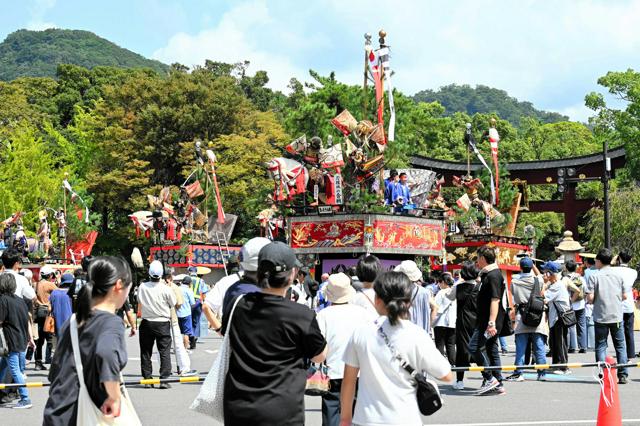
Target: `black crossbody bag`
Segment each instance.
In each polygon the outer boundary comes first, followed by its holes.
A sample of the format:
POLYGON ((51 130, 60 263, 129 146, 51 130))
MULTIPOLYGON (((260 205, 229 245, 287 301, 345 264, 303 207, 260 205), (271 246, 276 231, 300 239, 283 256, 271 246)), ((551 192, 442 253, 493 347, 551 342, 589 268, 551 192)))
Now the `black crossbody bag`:
POLYGON ((395 358, 399 361, 402 367, 411 377, 416 388, 416 396, 419 409, 422 414, 426 416, 432 415, 442 407, 442 400, 436 383, 427 379, 423 372, 418 372, 403 359, 391 344, 386 334, 383 330, 381 325, 378 330, 383 339, 395 358))

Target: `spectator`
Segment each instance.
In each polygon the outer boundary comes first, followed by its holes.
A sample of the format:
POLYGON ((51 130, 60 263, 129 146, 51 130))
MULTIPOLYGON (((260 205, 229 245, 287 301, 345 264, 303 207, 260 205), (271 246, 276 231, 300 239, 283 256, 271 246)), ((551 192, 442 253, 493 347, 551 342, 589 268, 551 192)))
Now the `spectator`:
POLYGON ((438 351, 429 335, 421 328, 408 320, 411 300, 415 292, 415 286, 404 273, 392 272, 384 272, 375 279, 374 288, 376 294, 374 303, 379 314, 384 316, 375 324, 369 322, 356 329, 351 337, 344 355, 345 368, 341 394, 341 424, 376 425, 419 425, 423 424, 416 397, 416 389, 409 375, 393 355, 394 350, 407 363, 418 372, 424 372, 443 381, 451 381, 452 375, 449 363, 438 351), (359 374, 358 392, 354 415, 353 404, 359 374))
POLYGON ((436 316, 434 323, 434 334, 436 347, 441 353, 447 357, 451 365, 455 365, 456 355, 456 348, 455 344, 456 340, 456 301, 449 298, 454 281, 451 274, 446 273, 441 276, 439 283, 440 290, 435 299, 435 304, 437 305, 436 316))
MULTIPOLYGON (((78 335, 84 382, 93 401, 103 414, 113 416, 120 412, 121 396, 120 384, 122 371, 127 364, 127 353, 124 338, 124 326, 122 320, 114 314, 124 303, 128 296, 132 281, 132 274, 127 262, 121 258, 107 256, 94 258, 89 269, 89 279, 77 295, 77 310, 75 316, 78 326, 78 335)), ((73 353, 69 322, 62 327, 49 376, 50 383, 49 396, 44 411, 43 426, 72 425, 77 423, 79 384, 73 353)))
POLYGON ((65 273, 61 278, 60 284, 58 288, 52 291, 50 297, 51 311, 55 321, 55 333, 58 338, 60 337, 61 330, 64 325, 72 315, 72 307, 71 300, 67 295, 69 286, 74 282, 74 276, 70 273, 65 273))
MULTIPOLYGON (((16 295, 16 283, 15 274, 0 274, 0 323, 7 345, 8 355, 0 359, 0 378, 4 377, 8 368, 15 384, 23 384, 27 381, 24 372, 26 362, 25 357, 27 346, 33 347, 34 343, 32 339, 27 306, 21 298, 16 295)), ((28 409, 32 407, 27 388, 22 386, 18 391, 21 400, 13 407, 19 409, 28 409)))
MULTIPOLYGON (((481 285, 478 293, 477 302, 478 309, 476 327, 469 343, 469 350, 478 366, 501 366, 501 361, 498 346, 498 338, 501 331, 506 313, 501 301, 505 291, 505 283, 501 272, 496 262, 495 249, 484 245, 477 252, 477 264, 480 269, 481 285)), ((507 393, 502 383, 503 379, 500 370, 493 371, 483 371, 483 383, 477 394, 482 395, 491 391, 501 395, 507 393)))
POLYGON ((198 268, 194 266, 187 268, 192 281, 191 288, 196 302, 192 309, 192 323, 193 335, 190 341, 190 349, 196 349, 197 339, 201 336, 200 322, 203 309, 203 305, 206 299, 206 295, 209 291, 209 287, 198 273, 198 268))
MULTIPOLYGON (((595 333, 594 329, 595 327, 593 319, 593 303, 589 301, 585 294, 585 314, 587 326, 587 348, 591 349, 595 349, 595 333)), ((597 275, 598 271, 595 266, 595 255, 591 254, 583 254, 582 256, 584 261, 583 276, 588 287, 589 278, 593 275, 597 275)), ((586 287, 585 288, 585 292, 586 294, 586 287)))
POLYGON ((47 370, 43 363, 43 357, 42 350, 46 341, 46 353, 44 363, 51 364, 52 358, 52 350, 53 338, 52 334, 44 332, 44 324, 48 315, 51 311, 50 298, 51 293, 58 288, 52 281, 54 274, 50 266, 46 265, 41 268, 40 273, 41 279, 36 286, 36 296, 35 319, 38 329, 38 338, 36 342, 35 357, 35 370, 47 370))
POLYGON ((629 267, 628 265, 632 258, 630 253, 624 250, 619 253, 618 258, 620 262, 619 266, 612 268, 613 272, 622 278, 624 285, 624 292, 626 296, 622 303, 624 330, 625 341, 628 360, 635 358, 634 323, 634 308, 633 286, 638 276, 638 272, 634 269, 629 267))
POLYGON ((304 403, 305 376, 304 359, 310 359, 314 362, 323 362, 327 352, 326 343, 319 328, 314 311, 285 299, 285 294, 292 283, 296 269, 300 266, 291 248, 282 242, 272 242, 261 249, 258 261, 258 281, 262 292, 246 294, 237 304, 229 328, 230 360, 225 383, 224 402, 224 423, 230 425, 279 425, 304 423, 304 403))
MULTIPOLYGON (((607 340, 610 333, 614 344, 618 364, 626 364, 628 360, 624 335, 622 302, 626 297, 623 279, 611 268, 612 253, 609 249, 603 248, 598 253, 596 257, 596 266, 598 274, 590 276, 586 287, 587 300, 593 304, 593 317, 595 328, 596 361, 604 363, 607 349, 607 340)), ((618 384, 626 384, 628 375, 627 368, 617 368, 618 384)))
MULTIPOLYGON (((470 361, 472 357, 469 351, 469 345, 470 339, 476 326, 477 302, 478 286, 476 282, 479 272, 473 262, 463 262, 461 269, 461 275, 462 283, 455 284, 448 296, 448 298, 456 301, 456 356, 455 365, 459 367, 466 367, 470 365, 470 361)), ((456 372, 457 380, 452 389, 459 390, 464 390, 464 371, 456 372)))
MULTIPOLYGON (((516 308, 515 325, 515 342, 516 348, 515 365, 520 366, 525 364, 525 355, 528 347, 533 343, 533 354, 537 364, 546 364, 545 349, 545 342, 549 333, 545 314, 543 312, 539 325, 533 326, 524 324, 522 320, 522 313, 523 309, 528 303, 535 287, 537 290, 537 295, 542 295, 544 284, 544 280, 535 266, 533 260, 529 257, 523 257, 519 262, 521 273, 512 276, 511 287, 513 297, 513 301, 516 308)), ((516 369, 512 375, 506 378, 506 380, 519 382, 524 380, 522 370, 516 369)), ((544 381, 546 376, 544 370, 538 370, 538 381, 544 381)))
MULTIPOLYGON (((549 336, 552 360, 552 364, 566 364, 568 360, 567 328, 560 317, 561 314, 571 309, 570 300, 567 286, 564 281, 560 279, 561 267, 559 263, 555 262, 547 262, 541 266, 546 281, 544 294, 545 302, 548 306, 550 331, 549 336)), ((569 374, 570 370, 566 367, 560 367, 553 372, 556 374, 569 374)))
POLYGON ((197 371, 191 369, 191 361, 179 326, 179 322, 177 314, 177 310, 185 306, 191 308, 189 301, 185 299, 181 286, 174 283, 173 276, 174 268, 167 268, 163 277, 164 282, 173 292, 176 299, 176 303, 171 309, 171 333, 178 370, 178 374, 182 376, 192 376, 197 374, 197 371))
POLYGON ((74 270, 75 282, 69 287, 68 294, 72 301, 72 307, 74 313, 76 309, 76 304, 77 297, 82 287, 86 284, 87 280, 87 275, 89 266, 92 260, 93 260, 93 256, 89 255, 82 258, 81 263, 81 268, 74 270))
POLYGON ((2 256, 2 263, 4 267, 4 272, 11 274, 14 276, 16 283, 16 295, 30 302, 36 300, 36 293, 25 277, 19 274, 21 266, 21 257, 19 252, 14 249, 8 249, 3 251, 2 256))
POLYGON ((318 299, 317 303, 316 312, 318 312, 327 307, 330 306, 330 302, 327 299, 325 293, 324 295, 324 290, 328 284, 329 274, 324 272, 321 276, 321 282, 318 291, 318 299))
POLYGON ((186 276, 182 279, 180 288, 183 296, 184 302, 177 311, 177 314, 180 332, 183 337, 183 344, 185 348, 189 348, 189 338, 193 335, 192 326, 191 310, 195 303, 195 299, 190 288, 191 284, 191 277, 186 276))
POLYGON ((422 328, 429 334, 431 331, 431 325, 437 312, 437 307, 429 292, 422 287, 422 273, 415 262, 411 260, 405 260, 395 267, 393 271, 404 273, 414 285, 409 311, 411 321, 422 328))
POLYGON ((364 308, 367 313, 370 320, 373 321, 379 317, 374 301, 375 297, 375 291, 373 287, 373 284, 378 274, 381 272, 382 268, 380 261, 375 255, 364 255, 359 258, 356 268, 356 273, 362 284, 362 290, 358 291, 353 301, 353 304, 364 308))
POLYGON ((584 291, 586 286, 586 282, 582 276, 577 272, 577 263, 572 259, 568 259, 564 265, 567 275, 564 279, 570 294, 571 307, 574 311, 576 316, 577 324, 569 328, 569 349, 568 353, 575 353, 576 349, 581 353, 586 353, 587 341, 587 326, 585 312, 585 308, 584 291))
MULTIPOLYGON (((160 281, 163 274, 163 264, 156 260, 150 264, 149 271, 150 280, 141 284, 138 291, 138 297, 142 318, 139 329, 139 336, 141 363, 141 371, 143 378, 148 379, 152 378, 152 364, 151 359, 155 342, 160 356, 160 378, 165 379, 171 375, 171 360, 170 356, 171 342, 171 308, 176 305, 176 298, 174 292, 160 281)), ((168 383, 160 383, 160 389, 167 389, 171 387, 168 383)), ((145 385, 146 389, 154 385, 145 385)))
POLYGON ((350 338, 354 331, 365 323, 367 319, 367 313, 362 307, 352 304, 356 292, 351 286, 351 279, 343 273, 330 275, 326 289, 326 295, 331 305, 319 313, 317 318, 320 329, 327 342, 327 362, 330 385, 329 393, 322 396, 322 408, 323 426, 338 426, 340 422, 340 394, 344 369, 343 356, 350 338))

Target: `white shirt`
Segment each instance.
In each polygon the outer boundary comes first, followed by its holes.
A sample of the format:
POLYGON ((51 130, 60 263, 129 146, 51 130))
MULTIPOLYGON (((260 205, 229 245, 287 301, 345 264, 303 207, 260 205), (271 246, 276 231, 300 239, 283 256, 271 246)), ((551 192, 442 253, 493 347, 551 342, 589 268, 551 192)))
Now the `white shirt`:
POLYGON ((328 374, 331 379, 343 379, 344 363, 343 358, 345 350, 355 329, 359 328, 367 322, 368 314, 362 307, 351 304, 345 304, 343 305, 332 305, 324 309, 317 314, 317 321, 321 331, 327 342, 328 351, 326 361, 328 368, 328 374))
POLYGON ((221 320, 222 316, 222 307, 225 294, 229 287, 240 280, 240 276, 237 272, 220 279, 208 293, 204 303, 211 308, 211 309, 221 320))
POLYGON ((27 278, 13 270, 5 270, 5 272, 12 274, 16 280, 16 288, 15 295, 19 297, 27 299, 27 300, 31 300, 36 297, 36 293, 29 283, 27 278))
MULTIPOLYGON (((573 302, 572 301, 571 306, 574 311, 579 310, 585 309, 585 299, 583 296, 583 299, 578 301, 573 302)), ((583 293, 586 288, 586 280, 582 277, 577 274, 571 274, 568 276, 564 278, 570 281, 573 281, 573 277, 576 276, 582 281, 582 287, 583 293)), ((570 296, 571 298, 571 293, 570 296)))
POLYGON ((352 302, 352 304, 362 307, 367 313, 367 317, 370 321, 374 321, 379 318, 379 315, 375 308, 374 302, 375 298, 375 292, 373 288, 364 288, 357 293, 352 302))
POLYGON ((163 282, 159 281, 157 282, 145 282, 140 285, 138 291, 138 299, 142 306, 142 319, 154 322, 168 322, 171 317, 171 308, 174 308, 177 302, 175 292, 163 282))
POLYGON ((638 276, 638 272, 634 269, 630 268, 626 265, 622 265, 620 266, 612 268, 614 273, 615 273, 623 279, 623 289, 626 299, 622 301, 623 313, 634 313, 633 286, 638 276))
POLYGON ((435 298, 435 302, 438 307, 438 311, 434 327, 443 327, 456 328, 457 304, 455 300, 450 300, 447 296, 452 292, 452 288, 450 288, 439 291, 435 298))
MULTIPOLYGON (((400 365, 378 332, 377 325, 369 323, 355 330, 345 352, 344 360, 346 364, 360 369, 358 392, 353 424, 362 425, 383 425, 410 426, 420 425, 424 423, 417 404, 416 391, 410 380, 409 375, 400 365)), ((401 320, 397 326, 390 326, 385 316, 378 321, 389 338, 390 342, 405 361, 418 371, 425 371, 431 376, 438 378, 445 376, 451 371, 448 361, 437 349, 426 331, 407 320, 401 320)))

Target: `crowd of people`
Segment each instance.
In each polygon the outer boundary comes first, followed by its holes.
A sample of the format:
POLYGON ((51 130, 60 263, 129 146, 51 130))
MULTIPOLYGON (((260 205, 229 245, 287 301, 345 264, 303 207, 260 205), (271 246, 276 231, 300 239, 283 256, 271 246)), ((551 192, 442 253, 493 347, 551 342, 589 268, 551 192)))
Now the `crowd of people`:
MULTIPOLYGON (((202 334, 200 317, 203 313, 212 331, 228 336, 231 352, 224 393, 224 415, 226 424, 304 424, 304 396, 309 363, 326 365, 330 387, 322 396, 322 425, 375 424, 421 424, 421 415, 415 395, 415 384, 403 365, 444 382, 454 381, 451 366, 501 366, 501 337, 515 334, 515 365, 542 364, 566 364, 571 353, 585 353, 589 347, 588 324, 593 323, 596 361, 604 361, 609 333, 612 337, 619 365, 636 356, 633 336, 636 271, 628 266, 632 255, 623 251, 614 258, 610 250, 602 249, 594 258, 584 257, 584 264, 547 262, 538 267, 530 256, 520 258, 520 273, 513 276, 509 293, 492 246, 479 248, 476 260, 463 262, 454 274, 446 272, 427 278, 413 260, 404 260, 387 272, 374 254, 360 257, 353 271, 322 275, 320 284, 299 263, 289 245, 255 237, 242 246, 237 270, 209 287, 193 267, 183 276, 155 260, 148 266, 148 279, 135 288, 134 310, 129 301, 134 276, 127 262, 116 257, 85 258, 76 273, 57 274, 50 266, 41 267, 38 279, 20 265, 21 253, 11 249, 3 251, 0 279, 0 321, 8 352, 0 361, 0 378, 7 376, 15 383, 25 383, 26 361, 33 360, 35 370, 49 370, 50 391, 44 414, 44 425, 72 424, 77 415, 77 396, 80 391, 77 363, 82 363, 83 384, 96 407, 106 416, 118 415, 122 403, 120 375, 126 364, 125 325, 130 328, 129 336, 139 334, 141 377, 148 379, 154 376, 151 359, 155 343, 160 356, 159 378, 171 377, 171 348, 176 356, 179 375, 195 375, 188 357, 202 334), (81 353, 75 361, 72 346, 74 326, 77 330, 81 353)), ((526 380, 522 370, 518 369, 505 379, 500 370, 482 371, 483 381, 476 395, 505 395, 505 382, 526 380)), ((18 408, 32 407, 27 388, 19 388, 16 403, 6 393, 0 402, 18 408)), ((465 390, 464 372, 458 371, 452 389, 465 390)), ((619 384, 627 383, 627 369, 619 368, 619 384)), ((569 368, 559 367, 553 374, 570 374, 569 368)), ((537 370, 537 380, 545 380, 547 371, 537 370)), ((160 389, 170 389, 169 383, 161 383, 160 389)))

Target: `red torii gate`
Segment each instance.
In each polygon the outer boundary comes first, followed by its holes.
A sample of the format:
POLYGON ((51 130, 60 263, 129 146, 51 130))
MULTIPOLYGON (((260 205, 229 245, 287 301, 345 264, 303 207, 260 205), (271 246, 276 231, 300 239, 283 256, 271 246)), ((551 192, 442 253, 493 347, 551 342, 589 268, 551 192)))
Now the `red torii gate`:
MULTIPOLYGON (((558 184, 558 169, 574 169, 575 173, 560 200, 528 201, 528 212, 543 212, 550 211, 564 214, 565 228, 572 231, 574 236, 578 236, 577 222, 578 217, 593 207, 596 201, 592 199, 576 199, 575 187, 577 182, 598 180, 602 179, 605 170, 603 152, 588 155, 563 159, 519 162, 506 163, 506 168, 510 174, 510 179, 517 185, 521 185, 525 188, 529 185, 558 184)), ((445 180, 445 186, 452 186, 452 179, 454 175, 460 176, 467 173, 467 164, 463 163, 441 160, 420 156, 413 156, 410 161, 412 167, 420 169, 428 169, 444 176, 445 180)), ((626 154, 623 146, 609 151, 607 156, 611 163, 611 177, 613 177, 615 170, 624 167, 626 160, 626 154)), ((473 163, 470 170, 478 174, 484 167, 479 163, 473 163)))

